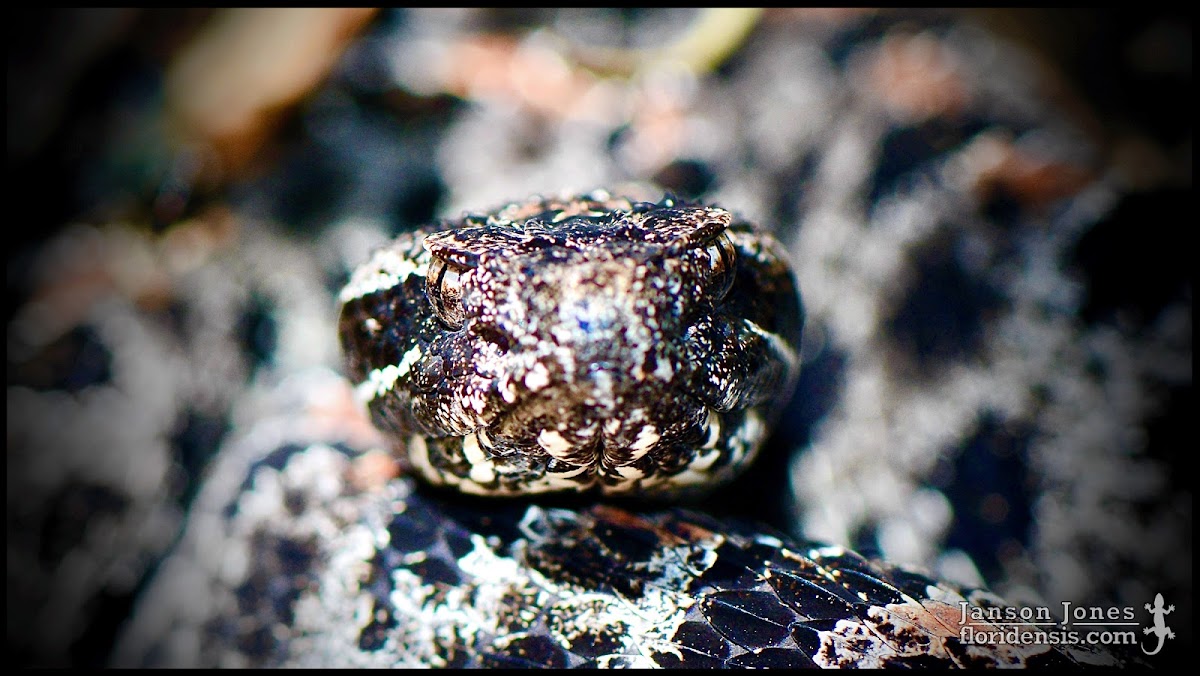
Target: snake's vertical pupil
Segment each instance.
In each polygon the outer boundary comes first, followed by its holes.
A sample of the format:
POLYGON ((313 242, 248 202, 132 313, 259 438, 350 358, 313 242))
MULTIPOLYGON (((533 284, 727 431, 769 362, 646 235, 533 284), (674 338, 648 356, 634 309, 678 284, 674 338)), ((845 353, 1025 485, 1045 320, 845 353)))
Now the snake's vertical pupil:
POLYGON ((735 246, 726 233, 721 233, 709 243, 704 252, 707 266, 706 274, 714 300, 723 298, 731 288, 734 280, 737 261, 735 246))
POLYGON ((465 310, 462 303, 463 290, 462 285, 463 270, 435 256, 426 279, 426 295, 439 318, 451 328, 460 328, 465 320, 465 310))

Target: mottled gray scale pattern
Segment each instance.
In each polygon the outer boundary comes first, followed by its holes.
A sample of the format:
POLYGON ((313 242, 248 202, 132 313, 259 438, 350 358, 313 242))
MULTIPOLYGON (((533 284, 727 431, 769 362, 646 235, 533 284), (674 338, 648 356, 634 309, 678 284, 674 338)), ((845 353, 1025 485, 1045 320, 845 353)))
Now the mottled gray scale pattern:
POLYGON ((598 490, 607 494, 704 492, 736 475, 754 456, 789 395, 799 372, 798 348, 803 319, 800 298, 781 246, 764 232, 721 208, 666 200, 651 204, 601 193, 556 199, 537 198, 404 234, 357 269, 342 294, 340 333, 349 372, 375 423, 390 434, 407 463, 427 480, 486 495, 598 490))
MULTIPOLYGON (((216 472, 225 479, 201 498, 202 509, 193 518, 207 528, 190 533, 177 557, 148 593, 145 608, 123 644, 123 663, 247 666, 496 667, 734 667, 1118 665, 1117 657, 1088 647, 965 645, 959 640, 962 603, 972 608, 1005 607, 989 593, 957 586, 850 552, 681 509, 636 513, 601 504, 578 510, 504 501, 484 517, 454 496, 430 491, 408 478, 395 479, 379 490, 358 486, 355 467, 373 451, 337 441, 351 435, 334 427, 308 446, 289 441, 288 426, 273 420, 227 453, 216 472), (186 599, 184 588, 207 597, 201 613, 186 599)), ((996 627, 973 619, 979 631, 996 627)))

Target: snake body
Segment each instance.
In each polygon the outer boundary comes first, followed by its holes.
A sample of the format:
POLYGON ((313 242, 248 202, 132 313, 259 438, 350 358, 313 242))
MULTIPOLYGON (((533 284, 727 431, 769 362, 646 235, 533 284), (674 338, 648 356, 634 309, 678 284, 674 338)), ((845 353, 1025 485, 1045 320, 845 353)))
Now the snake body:
POLYGON ((671 202, 641 203, 600 193, 557 200, 536 199, 403 235, 359 266, 342 292, 340 333, 353 385, 331 375, 292 382, 275 395, 285 403, 224 453, 179 550, 159 576, 118 653, 118 663, 244 666, 618 667, 1003 666, 1119 664, 1118 657, 1087 645, 1058 645, 1049 639, 1018 645, 964 638, 1004 629, 974 615, 1006 604, 985 590, 962 587, 831 546, 683 509, 638 513, 601 503, 579 508, 441 494, 396 470, 473 493, 502 494, 597 487, 603 492, 690 488, 726 479, 753 456, 794 381, 801 311, 792 276, 772 239, 720 209, 671 202), (572 454, 545 439, 583 440, 572 454), (632 430, 651 428, 654 445, 632 430))
POLYGON ((964 628, 982 636, 1011 628, 978 618, 978 614, 1007 608, 1003 600, 986 590, 962 587, 838 547, 794 538, 758 525, 677 508, 639 513, 601 503, 579 508, 525 501, 472 498, 432 490, 410 477, 394 477, 388 447, 366 431, 365 421, 328 400, 351 400, 352 387, 330 373, 316 373, 297 380, 278 393, 280 409, 226 449, 197 504, 184 540, 150 587, 116 654, 117 664, 244 667, 725 668, 1050 666, 1119 665, 1127 658, 1091 645, 1057 645, 1043 627, 1021 624, 1020 630, 1044 634, 1045 640, 1020 644, 964 639, 964 628))
POLYGON ((429 480, 473 493, 504 494, 600 489, 604 494, 694 492, 723 483, 752 460, 795 385, 802 314, 793 279, 780 247, 769 235, 722 209, 664 201, 654 205, 601 193, 585 196, 532 200, 404 235, 357 269, 344 292, 340 334, 350 372, 377 425, 397 437, 413 467, 429 480))

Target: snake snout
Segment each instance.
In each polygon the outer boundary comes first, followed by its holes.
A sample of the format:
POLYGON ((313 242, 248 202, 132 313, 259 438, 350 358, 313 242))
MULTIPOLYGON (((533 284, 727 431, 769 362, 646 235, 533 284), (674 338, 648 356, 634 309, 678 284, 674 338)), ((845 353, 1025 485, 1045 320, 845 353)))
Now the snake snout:
POLYGON ((612 382, 621 385, 642 381, 646 365, 654 366, 656 352, 663 343, 662 310, 649 301, 642 289, 650 283, 644 263, 626 259, 604 261, 588 261, 562 265, 554 281, 557 289, 556 304, 542 315, 543 327, 561 353, 571 355, 571 364, 563 366, 566 376, 578 387, 590 387, 611 391, 612 382))

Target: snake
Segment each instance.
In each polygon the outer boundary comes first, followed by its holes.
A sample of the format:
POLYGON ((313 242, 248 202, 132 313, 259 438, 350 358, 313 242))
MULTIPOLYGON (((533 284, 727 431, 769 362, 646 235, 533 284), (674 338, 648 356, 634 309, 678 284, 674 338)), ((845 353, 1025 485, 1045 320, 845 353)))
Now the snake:
POLYGON ((357 269, 343 293, 340 332, 348 366, 376 425, 402 440, 411 464, 426 480, 478 494, 525 494, 596 489, 604 495, 676 493, 723 484, 752 461, 796 381, 802 310, 781 246, 765 233, 723 209, 677 203, 668 197, 655 205, 602 194, 554 199, 536 199, 402 236, 357 269))
POLYGON ((1120 664, 1124 658, 1089 645, 1059 645, 1048 639, 1014 645, 963 638, 1004 630, 978 615, 1008 607, 987 590, 962 587, 827 544, 800 540, 752 523, 714 518, 684 507, 639 511, 609 502, 615 497, 653 496, 662 501, 716 490, 751 463, 796 381, 803 306, 785 253, 770 235, 725 209, 668 197, 652 203, 599 191, 583 195, 530 199, 404 233, 358 266, 341 292, 338 328, 348 381, 329 376, 293 386, 281 417, 261 423, 225 454, 182 545, 152 587, 118 655, 118 663, 239 666, 474 667, 713 667, 1062 666, 1120 664), (536 500, 561 494, 595 497, 581 506, 536 500), (332 417, 324 404, 332 391, 351 404, 332 417))
MULTIPOLYGON (((1168 602, 1191 584, 1143 532, 1184 532, 1171 492, 1126 432, 1149 429, 1154 408, 1136 395, 1189 385, 1170 360, 1190 355, 1190 313, 1170 297, 1160 320, 1109 325, 1103 301, 1085 300, 1108 276, 1076 279, 1062 261, 1080 261, 1124 206, 1114 177, 1086 172, 1091 150, 1029 84, 1028 67, 998 40, 959 21, 852 14, 828 26, 765 22, 725 71, 664 93, 684 97, 677 112, 631 94, 632 119, 578 124, 610 108, 441 106, 428 87, 470 99, 477 94, 428 69, 432 35, 450 34, 466 55, 479 47, 434 15, 380 22, 352 55, 385 68, 339 72, 303 106, 301 138, 263 185, 243 178, 209 210, 139 231, 116 222, 67 228, 13 275, 33 280, 9 327, 10 606, 37 609, 8 630, 29 663, 137 666, 694 667, 1109 665, 1139 662, 1135 653, 1047 641, 1015 645, 963 636, 993 636, 1028 584, 1051 599, 1144 602, 1141 585, 1163 579, 1168 602), (447 206, 486 207, 439 221, 414 197, 430 186, 447 206), (631 174, 670 184, 655 194, 632 196, 619 184, 631 174), (519 200, 522 194, 563 184, 612 189, 519 200), (414 99, 376 96, 377 75, 414 99), (792 498, 801 502, 776 519, 759 515, 792 498), (327 163, 341 180, 321 185, 327 163)), ((641 86, 599 82, 588 103, 641 86)), ((186 197, 181 176, 159 197, 186 197)), ((548 47, 531 38, 526 56, 536 61, 548 47)))

